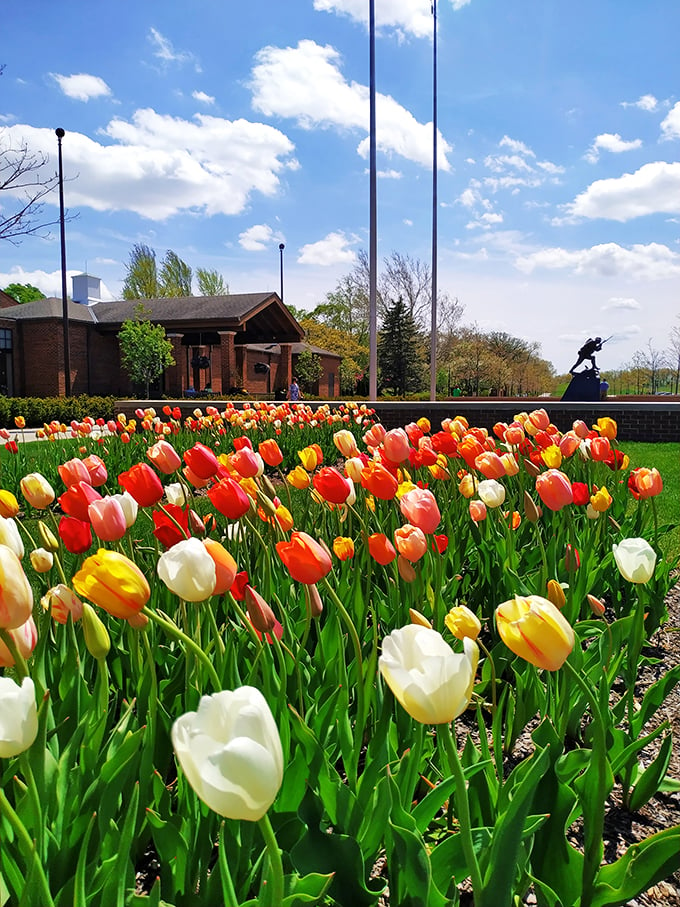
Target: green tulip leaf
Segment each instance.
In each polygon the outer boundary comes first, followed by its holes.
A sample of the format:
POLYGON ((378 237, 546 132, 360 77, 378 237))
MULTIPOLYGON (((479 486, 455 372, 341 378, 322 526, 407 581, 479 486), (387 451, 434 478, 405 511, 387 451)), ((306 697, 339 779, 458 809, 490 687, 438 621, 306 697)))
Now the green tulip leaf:
POLYGON ((662 879, 666 878, 680 868, 680 826, 674 826, 629 847, 622 857, 613 863, 601 868, 596 879, 592 907, 613 907, 624 904, 662 879))
POLYGON ((664 737, 657 755, 650 765, 643 771, 632 792, 629 799, 629 809, 633 812, 637 811, 648 802, 651 797, 655 796, 664 777, 670 761, 673 739, 670 733, 664 737))
POLYGON ((636 737, 640 735, 642 729, 675 687, 680 681, 680 664, 673 667, 646 690, 639 709, 635 714, 631 723, 631 736, 636 737))

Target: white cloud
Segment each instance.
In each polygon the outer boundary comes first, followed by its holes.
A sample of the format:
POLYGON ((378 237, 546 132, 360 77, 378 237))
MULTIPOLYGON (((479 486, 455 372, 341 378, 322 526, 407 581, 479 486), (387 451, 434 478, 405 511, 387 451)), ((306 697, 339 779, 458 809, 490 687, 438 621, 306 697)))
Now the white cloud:
POLYGON ((653 162, 644 165, 635 172, 624 174, 620 177, 595 181, 567 207, 570 217, 606 218, 622 222, 641 216, 654 213, 680 214, 680 162, 653 162))
MULTIPOLYGON (((296 47, 278 48, 269 45, 258 52, 250 84, 253 108, 267 116, 294 118, 302 129, 331 128, 342 131, 369 130, 369 92, 367 86, 346 80, 340 71, 340 55, 333 47, 320 45, 311 40, 301 40, 296 47)), ((378 149, 388 154, 394 153, 427 167, 432 164, 432 124, 418 122, 413 115, 390 96, 377 93, 376 99, 377 141, 378 149)), ((438 144, 438 168, 447 171, 451 168, 446 155, 452 148, 440 134, 438 144)), ((368 157, 369 141, 367 137, 358 146, 358 154, 368 157)))
MULTIPOLYGON (((50 272, 42 270, 25 270, 19 266, 15 266, 8 272, 0 273, 0 287, 5 287, 12 283, 29 284, 36 287, 48 297, 62 297, 61 280, 61 269, 50 272)), ((83 272, 79 270, 67 270, 67 292, 69 296, 72 291, 72 277, 83 272)), ((115 299, 106 286, 102 281, 101 286, 101 301, 109 301, 115 299)))
POLYGON ((517 154, 523 154, 529 157, 535 158, 535 153, 524 143, 518 140, 513 139, 505 134, 499 143, 500 147, 508 147, 509 149, 517 154))
MULTIPOLYGON (((291 156, 295 147, 284 134, 269 125, 239 119, 234 121, 198 114, 189 120, 157 114, 152 108, 135 111, 131 120, 112 119, 102 133, 114 143, 103 144, 77 132, 69 132, 64 142, 64 173, 69 180, 66 189, 68 207, 87 206, 99 211, 128 210, 154 220, 162 220, 181 211, 194 211, 210 216, 217 214, 238 214, 245 208, 253 191, 270 197, 278 193, 280 172, 295 163, 291 156)), ((9 138, 18 142, 25 139, 32 151, 51 154, 54 143, 54 130, 15 125, 6 128, 9 138)), ((56 204, 58 200, 50 195, 44 200, 56 204)))
POLYGON ((392 169, 388 169, 390 170, 377 171, 377 177, 384 179, 403 179, 403 173, 399 171, 392 169))
POLYGON ((405 225, 411 228, 413 225, 413 221, 407 218, 403 219, 404 226, 405 225))
POLYGON ((641 310, 641 305, 637 300, 631 297, 611 297, 606 304, 601 307, 603 311, 614 310, 641 310))
POLYGON ((208 94, 202 91, 196 90, 192 92, 192 97, 199 102, 208 105, 212 105, 215 101, 215 97, 208 94))
MULTIPOLYGON (((433 28, 430 4, 426 2, 415 3, 414 0, 375 0, 375 17, 376 29, 395 29, 399 34, 406 32, 418 37, 431 37, 433 28)), ((314 0, 314 8, 319 11, 325 11, 347 16, 368 28, 368 5, 365 0, 314 0)), ((469 4, 472 0, 450 0, 454 10, 459 10, 469 4)))
POLYGON ((640 280, 660 280, 680 276, 680 253, 674 252, 663 244, 651 243, 646 245, 636 244, 627 249, 614 242, 577 250, 569 250, 562 248, 549 248, 526 255, 519 256, 515 261, 515 266, 524 273, 529 274, 538 269, 557 270, 567 270, 574 273, 600 277, 630 278, 640 280))
POLYGON ((239 235, 239 243, 246 251, 260 251, 264 250, 273 243, 279 244, 283 239, 281 234, 273 231, 271 227, 265 224, 259 224, 251 227, 239 235))
POLYGON ((297 260, 298 264, 305 264, 323 266, 327 266, 339 264, 352 264, 356 259, 356 254, 349 246, 359 241, 355 236, 348 237, 345 233, 339 231, 330 233, 323 239, 316 242, 304 245, 297 260))
POLYGON ((153 55, 164 64, 176 63, 181 65, 187 62, 193 62, 196 70, 200 73, 201 69, 193 53, 186 51, 179 51, 175 49, 171 41, 156 29, 156 28, 151 27, 149 31, 148 40, 154 48, 153 55))
POLYGON ((621 102, 621 106, 625 108, 630 107, 635 107, 645 111, 652 112, 656 110, 658 106, 658 101, 652 94, 644 94, 637 101, 631 102, 621 102))
POLYGON ((504 135, 499 143, 499 147, 509 149, 510 154, 499 154, 487 155, 484 161, 485 167, 497 176, 483 178, 483 183, 494 192, 500 189, 510 189, 514 194, 521 188, 534 188, 541 185, 550 177, 554 183, 558 175, 564 172, 564 167, 547 160, 537 161, 535 152, 523 142, 504 135))
POLYGON ((635 149, 641 147, 642 143, 641 139, 636 139, 628 141, 622 139, 618 133, 615 134, 605 133, 597 136, 584 156, 591 163, 596 163, 599 159, 600 151, 602 150, 614 153, 619 153, 635 149))
POLYGON ((680 102, 677 102, 667 115, 661 124, 662 138, 669 139, 680 138, 680 102))
POLYGON ((70 75, 64 75, 56 73, 50 74, 65 95, 74 99, 86 102, 93 98, 103 97, 112 95, 111 89, 104 80, 97 76, 83 73, 70 75))

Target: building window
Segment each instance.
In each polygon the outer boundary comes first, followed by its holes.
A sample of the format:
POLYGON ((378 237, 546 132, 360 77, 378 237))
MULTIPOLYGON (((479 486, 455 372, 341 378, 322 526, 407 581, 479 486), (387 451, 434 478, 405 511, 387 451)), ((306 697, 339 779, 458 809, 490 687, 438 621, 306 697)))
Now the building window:
POLYGON ((12 338, 12 331, 9 329, 0 329, 0 351, 11 351, 13 347, 12 338))
POLYGON ((329 397, 334 397, 334 391, 335 377, 334 373, 330 372, 328 378, 328 389, 329 397))

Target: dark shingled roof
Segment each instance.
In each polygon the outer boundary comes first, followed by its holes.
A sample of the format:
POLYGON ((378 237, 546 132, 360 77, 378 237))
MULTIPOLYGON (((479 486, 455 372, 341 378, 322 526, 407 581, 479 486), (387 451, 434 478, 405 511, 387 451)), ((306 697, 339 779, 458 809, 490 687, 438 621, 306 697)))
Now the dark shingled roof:
POLYGON ((242 322, 276 298, 274 293, 251 293, 209 297, 173 297, 154 299, 144 299, 97 303, 95 309, 97 322, 103 324, 118 324, 125 320, 134 318, 137 307, 141 304, 148 313, 151 321, 173 322, 203 320, 212 320, 242 322))
MULTIPOLYGON (((49 297, 44 299, 0 309, 0 318, 8 318, 14 320, 28 320, 58 318, 63 318, 62 298, 49 297)), ((69 320, 82 321, 93 323, 95 320, 92 316, 88 307, 68 300, 67 303, 69 320)))

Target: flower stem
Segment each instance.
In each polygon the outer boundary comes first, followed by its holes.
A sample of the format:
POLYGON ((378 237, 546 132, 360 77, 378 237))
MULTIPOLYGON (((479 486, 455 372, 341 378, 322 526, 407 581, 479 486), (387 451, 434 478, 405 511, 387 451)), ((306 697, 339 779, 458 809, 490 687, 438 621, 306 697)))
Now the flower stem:
POLYGON ((580 907, 590 907, 594 894, 594 884, 603 856, 603 833, 607 784, 606 747, 605 724, 596 694, 568 660, 563 665, 587 697, 591 708, 593 737, 592 756, 589 768, 597 774, 594 788, 602 794, 593 801, 584 805, 583 815, 584 823, 584 859, 582 875, 582 889, 580 907))
POLYGON ((445 727, 441 724, 442 736, 451 772, 455 780, 455 794, 456 808, 460 829, 462 848, 470 874, 475 904, 479 907, 483 906, 483 884, 478 860, 474 848, 472 836, 470 814, 466 783, 460 759, 454 739, 453 725, 449 724, 445 727))
POLYGON ((29 674, 26 662, 18 649, 11 633, 4 628, 0 628, 0 638, 6 646, 14 660, 15 672, 20 683, 29 674))
POLYGON ((283 903, 284 885, 283 867, 281 853, 268 814, 265 814, 258 822, 262 834, 266 845, 270 866, 269 880, 263 880, 261 902, 263 907, 277 907, 283 903))
POLYGON ((142 613, 150 619, 161 626, 169 636, 181 642, 190 649, 207 670, 216 691, 222 690, 222 685, 213 665, 204 651, 185 633, 172 621, 167 616, 162 616, 158 613, 144 606, 142 613))
POLYGON ((54 907, 48 883, 43 866, 36 852, 34 843, 31 839, 27 830, 9 802, 2 788, 0 788, 0 813, 4 814, 15 833, 19 844, 28 862, 32 860, 35 866, 38 885, 42 889, 40 895, 40 903, 47 907, 54 907))

